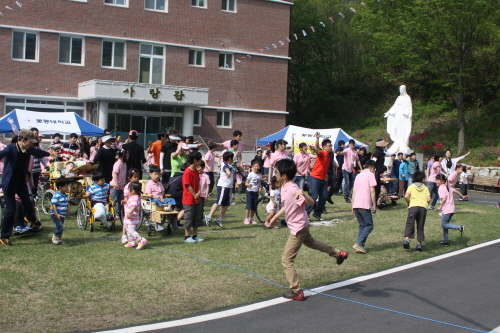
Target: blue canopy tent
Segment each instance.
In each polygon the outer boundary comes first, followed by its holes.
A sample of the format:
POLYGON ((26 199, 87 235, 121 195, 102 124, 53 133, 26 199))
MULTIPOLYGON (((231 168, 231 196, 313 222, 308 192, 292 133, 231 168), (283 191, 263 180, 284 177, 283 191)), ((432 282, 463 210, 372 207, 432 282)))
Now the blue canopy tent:
POLYGON ((87 136, 103 136, 103 130, 80 117, 79 115, 73 112, 38 112, 15 109, 0 119, 0 133, 13 133, 11 122, 19 129, 36 127, 41 135, 52 135, 55 133, 59 133, 62 135, 68 135, 72 133, 87 136))
MULTIPOLYGON (((291 125, 273 134, 257 140, 257 145, 261 146, 269 144, 275 140, 284 139, 290 144, 292 140, 292 134, 295 134, 295 144, 297 145, 303 142, 310 144, 314 144, 316 139, 314 134, 319 131, 321 135, 320 142, 327 138, 331 140, 334 145, 334 149, 337 149, 339 140, 342 140, 347 143, 352 137, 350 136, 340 128, 326 129, 312 129, 291 125)), ((368 145, 356 140, 355 141, 357 146, 368 148, 368 145)))

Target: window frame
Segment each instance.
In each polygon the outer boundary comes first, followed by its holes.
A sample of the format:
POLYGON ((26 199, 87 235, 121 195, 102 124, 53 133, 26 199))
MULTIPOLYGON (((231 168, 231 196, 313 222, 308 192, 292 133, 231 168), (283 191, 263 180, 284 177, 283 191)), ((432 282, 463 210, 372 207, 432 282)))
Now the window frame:
MULTIPOLYGON (((157 9, 146 8, 146 0, 144 0, 144 10, 149 11, 164 13, 168 13, 168 0, 165 0, 165 10, 157 9)), ((155 2, 155 6, 156 8, 157 0, 154 0, 155 2)))
POLYGON ((106 0, 103 0, 104 5, 109 6, 119 7, 124 8, 129 8, 129 0, 123 0, 125 1, 125 5, 119 4, 114 3, 118 0, 110 0, 114 2, 112 3, 106 3, 106 0))
POLYGON ((126 70, 127 68, 127 43, 126 41, 122 41, 109 39, 102 39, 101 50, 101 66, 102 68, 113 69, 126 70), (122 43, 124 44, 123 51, 123 67, 120 67, 114 66, 115 58, 114 60, 115 54, 115 43, 122 43), (111 66, 107 66, 103 65, 104 48, 104 44, 105 42, 109 42, 113 43, 112 51, 111 66))
POLYGON ((165 45, 161 45, 148 43, 139 43, 139 52, 138 75, 138 82, 140 83, 153 84, 159 84, 164 85, 165 80, 166 62, 166 49, 165 45), (151 59, 157 59, 161 58, 162 60, 162 73, 161 75, 162 79, 160 83, 152 83, 152 74, 151 76, 152 71, 151 70, 153 65, 153 61, 150 62, 150 78, 149 82, 142 82, 140 81, 141 73, 141 59, 143 56, 147 56, 151 59), (152 51, 154 47, 162 47, 163 49, 163 55, 161 56, 150 54, 145 54, 141 53, 141 46, 144 45, 149 45, 152 47, 152 51))
POLYGON ((230 70, 234 70, 235 68, 235 58, 234 53, 224 52, 219 52, 219 65, 220 63, 220 56, 223 55, 224 55, 224 66, 219 66, 219 69, 230 70), (231 67, 225 67, 225 66, 227 63, 227 55, 231 55, 232 56, 231 67))
POLYGON ((11 43, 11 50, 10 54, 11 60, 15 61, 32 62, 39 62, 39 57, 40 37, 39 32, 26 31, 20 30, 14 30, 13 28, 12 32, 11 43), (25 59, 26 55, 26 35, 27 33, 35 35, 36 44, 35 49, 35 59, 25 59), (15 58, 13 57, 14 47, 14 33, 23 33, 23 58, 15 58))
POLYGON ((216 127, 219 128, 232 128, 232 111, 228 110, 217 110, 216 115, 216 127), (226 112, 229 116, 229 125, 225 126, 224 124, 225 116, 226 112), (221 113, 222 113, 223 117, 222 118, 222 124, 220 125, 217 123, 218 119, 218 114, 221 113))
POLYGON ((189 49, 188 54, 188 63, 190 67, 205 67, 205 50, 193 49, 189 49), (202 58, 202 64, 200 65, 196 64, 197 56, 198 52, 201 52, 202 58), (190 59, 190 54, 192 51, 195 52, 195 64, 193 64, 189 63, 190 59))
POLYGON ((199 109, 194 109, 193 112, 193 127, 201 127, 202 125, 202 112, 203 112, 201 108, 199 109), (195 114, 197 110, 199 113, 198 122, 195 122, 195 114))
POLYGON ((198 8, 207 9, 207 0, 191 0, 191 7, 198 8), (202 6, 199 5, 199 2, 202 1, 204 2, 204 5, 202 6), (197 3, 193 5, 193 2, 195 2, 197 3))
POLYGON ((221 7, 221 11, 226 12, 233 13, 237 13, 237 0, 222 0, 221 7), (234 1, 234 10, 224 9, 223 8, 225 2, 226 4, 226 8, 229 8, 229 3, 230 1, 234 1))
POLYGON ((81 36, 76 36, 63 34, 59 34, 58 51, 58 64, 62 65, 79 66, 85 66, 85 37, 81 36), (72 39, 74 38, 78 38, 82 39, 81 63, 62 62, 60 61, 61 41, 61 37, 67 37, 71 38, 70 49, 70 54, 69 58, 71 62, 72 54, 73 50, 72 49, 72 39))

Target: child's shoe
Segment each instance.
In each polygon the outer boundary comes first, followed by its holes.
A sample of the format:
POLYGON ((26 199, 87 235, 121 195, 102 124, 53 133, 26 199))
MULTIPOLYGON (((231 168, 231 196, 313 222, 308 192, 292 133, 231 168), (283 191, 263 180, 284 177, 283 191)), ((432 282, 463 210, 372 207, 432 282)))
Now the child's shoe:
POLYGON ((128 241, 128 237, 126 235, 122 235, 121 239, 121 243, 124 244, 126 244, 128 241))
POLYGON ((195 236, 197 237, 193 238, 196 242, 202 242, 205 240, 200 238, 201 237, 195 236))
POLYGON ((53 235, 52 238, 52 243, 57 245, 61 245, 66 244, 60 239, 62 238, 55 235, 53 235))
POLYGON ((403 248, 407 250, 411 249, 410 248, 410 241, 406 240, 403 242, 403 248))
POLYGON ((170 212, 172 210, 172 206, 170 205, 166 205, 168 206, 163 206, 163 210, 167 212, 170 212))
POLYGON ((247 218, 245 218, 244 223, 245 225, 249 225, 250 224, 250 220, 247 218))
POLYGON ((134 241, 129 241, 123 246, 126 248, 131 248, 137 246, 137 243, 134 241))
POLYGON ((215 221, 219 226, 220 227, 223 229, 225 229, 225 227, 222 220, 218 218, 218 219, 215 220, 215 221))
POLYGON ((184 242, 189 243, 197 243, 197 241, 191 237, 189 237, 185 239, 184 242))
POLYGON ((210 222, 211 224, 211 218, 212 220, 211 216, 207 215, 205 215, 205 222, 208 227, 212 226, 211 225, 210 222))
POLYGON ((301 289, 300 291, 296 292, 290 291, 284 294, 283 295, 284 298, 296 300, 302 301, 305 300, 304 293, 301 289))
POLYGON ((250 220, 251 224, 258 224, 258 222, 254 220, 253 219, 253 218, 248 219, 250 220))
POLYGON ((422 252, 423 250, 422 244, 420 243, 418 243, 416 247, 416 251, 422 252))
POLYGON ((147 242, 147 239, 143 238, 138 242, 137 248, 135 249, 140 250, 146 245, 147 242))
POLYGON ((348 258, 348 253, 344 251, 340 251, 337 258, 336 257, 336 261, 337 265, 341 265, 344 261, 345 260, 348 258))

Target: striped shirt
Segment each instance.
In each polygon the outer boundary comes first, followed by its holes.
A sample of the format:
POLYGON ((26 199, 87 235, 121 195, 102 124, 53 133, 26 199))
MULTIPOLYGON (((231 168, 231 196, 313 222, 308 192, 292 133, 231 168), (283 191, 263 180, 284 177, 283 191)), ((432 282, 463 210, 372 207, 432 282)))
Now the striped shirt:
MULTIPOLYGON (((65 218, 67 213, 68 203, 68 196, 67 194, 56 191, 53 196, 51 200, 51 204, 55 206, 57 213, 61 218, 65 218)), ((52 214, 54 214, 54 211, 52 211, 52 214)))
POLYGON ((93 185, 88 188, 87 192, 91 193, 90 194, 90 200, 94 202, 107 202, 107 197, 110 189, 110 185, 106 183, 102 186, 102 187, 94 183, 93 185))
POLYGON ((80 153, 80 149, 78 145, 76 144, 65 143, 63 146, 61 156, 65 162, 75 158, 79 157, 80 153))
POLYGON ((141 200, 139 196, 137 195, 133 195, 128 198, 127 203, 125 206, 125 212, 124 223, 127 224, 139 224, 140 218, 141 200), (127 212, 129 212, 133 207, 134 211, 130 214, 130 218, 127 218, 127 212))

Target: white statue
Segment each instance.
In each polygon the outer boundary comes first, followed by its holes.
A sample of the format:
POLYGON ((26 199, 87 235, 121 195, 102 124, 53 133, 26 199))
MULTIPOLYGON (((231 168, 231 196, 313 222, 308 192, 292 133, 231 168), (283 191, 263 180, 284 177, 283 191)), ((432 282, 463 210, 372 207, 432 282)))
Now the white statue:
POLYGON ((388 151, 390 153, 394 153, 399 146, 399 152, 410 153, 413 151, 408 147, 408 142, 411 130, 412 116, 412 105, 410 96, 407 94, 405 85, 399 86, 400 94, 391 109, 383 115, 387 120, 387 131, 394 143, 388 151))

